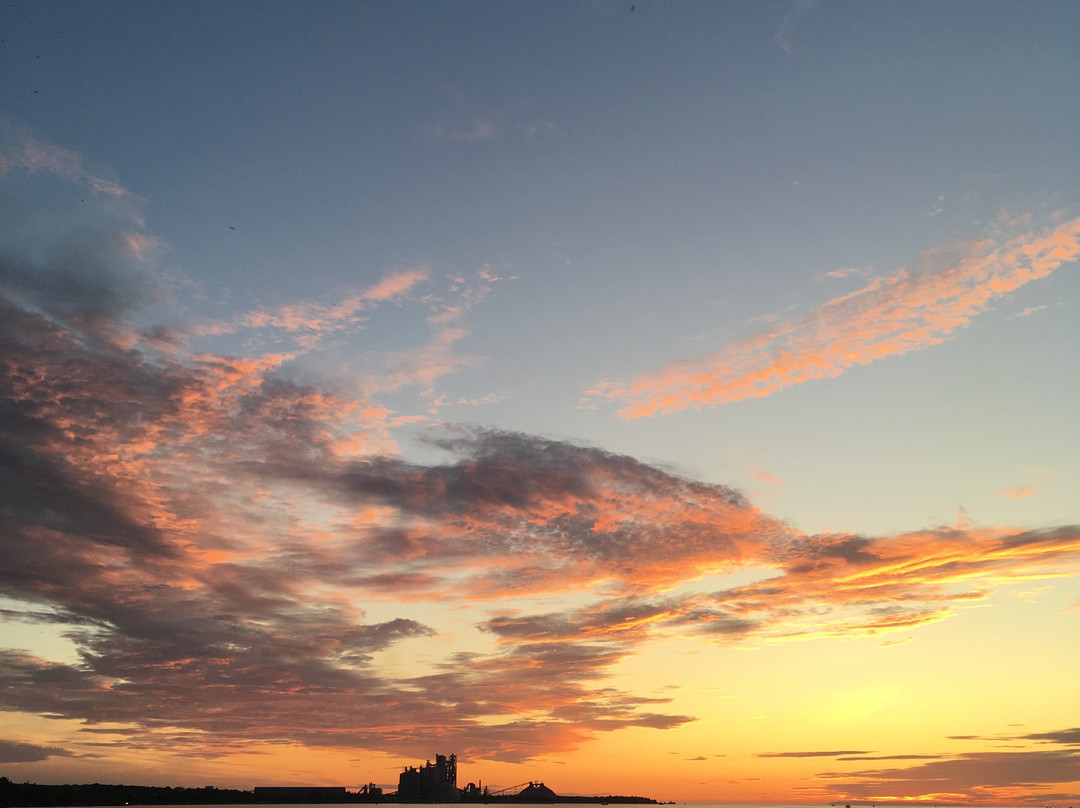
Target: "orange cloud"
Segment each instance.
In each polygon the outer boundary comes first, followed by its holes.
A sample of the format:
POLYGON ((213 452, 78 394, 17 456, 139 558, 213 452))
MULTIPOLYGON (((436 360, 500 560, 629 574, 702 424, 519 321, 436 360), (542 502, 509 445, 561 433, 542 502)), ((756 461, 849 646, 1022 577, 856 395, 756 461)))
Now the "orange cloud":
POLYGON ((1027 579, 1037 580, 1069 574, 1080 553, 1080 532, 1075 528, 1031 532, 988 528, 926 531, 881 538, 846 536, 776 536, 764 546, 748 546, 750 557, 742 559, 747 567, 775 571, 758 583, 724 590, 669 594, 629 586, 624 597, 560 614, 500 617, 486 626, 506 643, 590 641, 640 642, 657 635, 694 634, 724 643, 752 638, 780 641, 909 632, 916 627, 950 618, 954 605, 983 599, 997 585, 1027 579))
MULTIPOLYGON (((501 278, 486 266, 469 277, 450 277, 444 295, 427 295, 418 299, 428 307, 427 322, 431 333, 426 343, 400 351, 363 351, 358 362, 362 367, 354 375, 369 395, 392 392, 411 386, 422 387, 421 396, 428 400, 427 416, 403 416, 399 418, 427 420, 441 412, 449 399, 435 391, 435 383, 444 376, 460 369, 477 366, 480 357, 455 355, 455 345, 470 333, 461 323, 469 311, 487 297, 501 278)), ((202 321, 194 324, 192 329, 195 336, 212 336, 235 332, 240 329, 274 329, 287 332, 302 352, 316 348, 324 336, 331 333, 356 332, 363 328, 369 310, 378 304, 408 296, 421 283, 430 279, 426 268, 392 273, 370 288, 332 304, 303 301, 268 309, 250 311, 231 322, 202 321)))
POLYGON ((407 386, 417 386, 428 388, 439 378, 459 369, 476 366, 480 361, 477 357, 459 356, 453 353, 454 345, 468 335, 468 331, 459 327, 440 326, 425 345, 403 351, 372 352, 367 355, 368 362, 376 365, 375 372, 366 374, 363 380, 364 388, 373 393, 393 392, 407 386))
POLYGON ((306 302, 285 305, 269 311, 253 311, 241 316, 238 324, 247 328, 280 328, 290 332, 301 331, 321 332, 337 330, 357 325, 362 321, 361 312, 368 308, 371 303, 385 302, 405 295, 418 284, 428 279, 428 271, 421 269, 391 273, 366 291, 353 294, 334 304, 325 304, 306 302))
POLYGON ((392 273, 364 292, 362 297, 366 300, 384 302, 405 295, 418 284, 428 279, 429 273, 424 268, 392 273))
POLYGON ((1080 256, 1080 219, 1073 219, 1041 233, 1028 233, 1000 242, 994 239, 945 245, 923 253, 914 269, 901 269, 887 277, 879 277, 856 292, 835 299, 804 316, 784 321, 757 336, 701 358, 671 363, 659 373, 624 382, 604 381, 587 392, 585 401, 604 400, 622 402, 619 416, 630 419, 762 397, 808 380, 836 376, 855 366, 918 350, 944 341, 990 307, 990 302, 1030 282, 1048 276, 1055 268, 1080 256))
POLYGON ((1002 489, 997 492, 998 496, 1016 499, 1025 498, 1035 493, 1035 488, 1025 485, 1020 485, 1002 489))

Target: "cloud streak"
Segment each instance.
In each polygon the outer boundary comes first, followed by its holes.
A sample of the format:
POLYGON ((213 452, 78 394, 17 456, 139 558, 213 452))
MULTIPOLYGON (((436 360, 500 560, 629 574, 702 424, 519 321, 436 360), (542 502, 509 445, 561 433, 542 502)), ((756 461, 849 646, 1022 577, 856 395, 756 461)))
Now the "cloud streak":
POLYGON ((71 755, 66 749, 56 747, 47 747, 29 743, 0 739, 0 763, 22 763, 43 761, 56 756, 66 757, 71 755))
POLYGON ((0 142, 0 180, 12 169, 23 169, 33 173, 44 172, 88 188, 91 192, 109 199, 130 199, 131 195, 115 178, 106 176, 107 172, 88 166, 83 156, 71 150, 34 136, 1 114, 0 121, 4 134, 0 142))
POLYGON ((794 0, 785 14, 776 33, 773 38, 775 44, 783 51, 789 55, 795 55, 799 53, 799 49, 795 41, 795 35, 804 20, 808 17, 818 4, 818 0, 794 0))
POLYGON ((552 122, 535 116, 527 102, 520 102, 499 107, 494 107, 481 101, 471 93, 458 86, 450 86, 445 89, 447 108, 441 119, 425 123, 420 129, 420 136, 425 140, 455 143, 492 143, 507 137, 531 138, 550 135, 554 130, 552 122))
POLYGON ((418 284, 429 279, 429 272, 423 268, 392 273, 365 291, 348 295, 342 300, 334 304, 305 303, 285 305, 273 310, 262 310, 249 312, 240 318, 239 325, 249 329, 276 328, 290 332, 303 331, 319 333, 355 327, 362 321, 361 312, 371 308, 372 304, 386 302, 405 296, 418 284))
POLYGON ((419 268, 392 272, 364 291, 351 292, 337 302, 304 301, 250 310, 230 320, 203 320, 194 324, 191 330, 197 339, 247 331, 253 333, 249 344, 290 345, 289 359, 317 355, 332 338, 338 342, 363 333, 374 308, 390 304, 425 306, 428 335, 426 342, 401 350, 373 350, 364 342, 357 342, 349 371, 368 397, 394 393, 408 387, 420 388, 420 397, 428 402, 426 415, 403 416, 415 421, 428 421, 446 406, 446 396, 436 389, 437 381, 453 372, 482 365, 483 357, 455 354, 456 345, 470 334, 465 317, 491 293, 495 285, 503 280, 486 266, 469 276, 450 276, 440 292, 431 291, 431 270, 419 268))
POLYGON ((1020 485, 1001 489, 997 493, 998 496, 1014 499, 1020 499, 1028 497, 1035 493, 1035 488, 1025 485, 1020 485))
POLYGON ((758 335, 701 358, 673 362, 658 373, 623 382, 603 381, 587 392, 584 403, 592 405, 605 400, 621 403, 620 417, 633 419, 764 397, 809 380, 834 377, 851 368, 930 347, 952 337, 997 300, 1028 283, 1046 277, 1064 263, 1074 262, 1080 254, 1080 219, 1072 219, 1038 232, 1027 232, 1011 238, 951 243, 925 252, 913 266, 876 279, 855 292, 834 299, 806 315, 785 320, 758 335))
POLYGON ((860 770, 855 772, 818 774, 820 779, 836 781, 843 797, 854 799, 874 799, 878 797, 1007 804, 1011 800, 1035 799, 1060 800, 1074 799, 1076 795, 1052 793, 1053 785, 1080 782, 1080 755, 1074 750, 1063 750, 1000 752, 978 752, 945 759, 931 760, 909 767, 860 770))

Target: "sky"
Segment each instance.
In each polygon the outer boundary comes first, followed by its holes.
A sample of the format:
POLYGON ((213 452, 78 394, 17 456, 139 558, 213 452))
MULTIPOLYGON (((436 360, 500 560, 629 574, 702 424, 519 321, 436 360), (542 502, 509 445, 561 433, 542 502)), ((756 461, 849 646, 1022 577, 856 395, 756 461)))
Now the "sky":
POLYGON ((864 799, 1064 806, 1080 802, 1080 107, 1080 4, 1069 2, 526 0, 519 2, 74 2, 13 0, 0 7, 0 714, 0 774, 16 781, 234 786, 396 784, 400 768, 455 752, 460 780, 502 789, 537 779, 562 794, 622 793, 685 802, 816 804, 864 799))

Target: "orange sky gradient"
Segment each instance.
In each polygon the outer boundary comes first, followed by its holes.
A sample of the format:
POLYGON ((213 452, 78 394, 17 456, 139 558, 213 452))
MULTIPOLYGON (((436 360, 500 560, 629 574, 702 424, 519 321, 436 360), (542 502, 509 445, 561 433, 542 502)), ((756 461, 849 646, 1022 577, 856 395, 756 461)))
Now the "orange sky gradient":
POLYGON ((1073 2, 924 4, 793 0, 712 3, 284 3, 258 14, 249 5, 46 1, 0 8, 0 287, 0 775, 16 781, 230 787, 377 784, 392 792, 402 767, 456 753, 460 780, 499 789, 541 780, 560 794, 618 794, 691 803, 799 805, 913 802, 1065 808, 1080 805, 1080 372, 1080 165, 1077 156, 1080 6, 1073 2))

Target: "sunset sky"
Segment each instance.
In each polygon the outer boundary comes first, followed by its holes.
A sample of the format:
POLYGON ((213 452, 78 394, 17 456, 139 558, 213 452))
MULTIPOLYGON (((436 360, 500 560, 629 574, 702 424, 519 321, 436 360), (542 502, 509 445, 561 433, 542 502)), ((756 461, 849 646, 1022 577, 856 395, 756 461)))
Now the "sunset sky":
POLYGON ((207 786, 396 784, 400 767, 456 752, 460 780, 500 788, 540 779, 559 793, 619 793, 690 802, 948 801, 1069 806, 1080 801, 1080 2, 517 0, 513 2, 65 2, 17 0, 0 4, 0 771, 14 781, 207 786))

